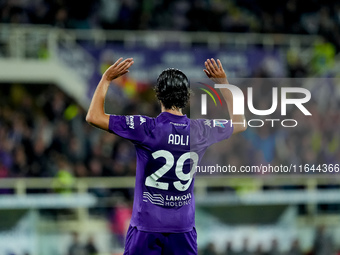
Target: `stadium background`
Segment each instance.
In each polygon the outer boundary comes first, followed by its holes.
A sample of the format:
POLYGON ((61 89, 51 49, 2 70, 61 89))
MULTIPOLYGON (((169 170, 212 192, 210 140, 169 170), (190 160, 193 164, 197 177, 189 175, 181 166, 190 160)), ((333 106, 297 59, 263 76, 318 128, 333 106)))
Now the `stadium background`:
MULTIPOLYGON (((204 158, 213 160, 216 151, 225 151, 224 161, 233 165, 284 164, 337 164, 340 160, 339 126, 339 83, 338 79, 340 39, 340 5, 333 1, 311 1, 307 3, 296 0, 268 2, 251 0, 233 1, 203 0, 199 1, 131 0, 72 1, 54 0, 0 0, 0 254, 120 254, 131 211, 135 165, 134 148, 130 143, 89 126, 84 120, 89 101, 102 72, 119 57, 134 57, 135 62, 130 74, 116 81, 109 91, 106 103, 107 112, 119 114, 143 114, 156 117, 160 111, 151 88, 160 71, 168 67, 180 68, 192 79, 201 79, 204 60, 209 57, 220 58, 229 77, 266 79, 271 78, 310 78, 312 82, 304 85, 313 93, 310 108, 314 116, 286 136, 280 136, 276 129, 248 129, 245 133, 213 147, 204 158)), ((338 173, 331 175, 311 173, 302 176, 252 175, 241 176, 215 175, 200 175, 196 179, 198 245, 201 254, 302 254, 331 255, 340 250, 340 202, 338 173)), ((271 103, 271 94, 262 82, 255 97, 271 103)))

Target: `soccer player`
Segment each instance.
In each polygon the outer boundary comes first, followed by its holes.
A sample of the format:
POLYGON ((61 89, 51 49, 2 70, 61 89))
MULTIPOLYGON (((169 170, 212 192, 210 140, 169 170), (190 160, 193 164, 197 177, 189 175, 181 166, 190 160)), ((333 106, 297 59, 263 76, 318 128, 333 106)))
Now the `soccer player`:
MULTIPOLYGON (((228 138, 233 134, 246 130, 246 125, 222 125, 214 126, 211 120, 198 119, 191 120, 181 112, 188 102, 190 95, 189 82, 184 73, 176 69, 166 69, 159 75, 155 89, 157 97, 161 105, 161 113, 155 118, 140 115, 130 116, 109 115, 104 112, 104 99, 111 81, 127 73, 130 66, 134 63, 132 57, 124 60, 120 59, 107 69, 97 87, 92 99, 86 118, 87 122, 99 128, 106 130, 129 140, 135 145, 137 157, 136 182, 132 217, 126 238, 125 255, 147 254, 152 255, 164 254, 185 255, 197 254, 197 234, 195 228, 195 209, 193 189, 195 169, 207 148, 215 143, 228 138)), ((205 63, 204 73, 216 83, 228 84, 227 78, 220 60, 208 59, 205 63)), ((226 89, 220 89, 227 103, 230 117, 233 122, 246 123, 243 115, 233 115, 233 100, 231 92, 226 89)))

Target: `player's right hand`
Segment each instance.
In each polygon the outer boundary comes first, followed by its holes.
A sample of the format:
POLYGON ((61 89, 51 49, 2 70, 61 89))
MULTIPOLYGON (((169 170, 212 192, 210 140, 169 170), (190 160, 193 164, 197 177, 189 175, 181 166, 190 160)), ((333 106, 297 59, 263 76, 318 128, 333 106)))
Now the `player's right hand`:
POLYGON ((131 66, 134 63, 133 58, 128 58, 123 61, 122 62, 123 58, 119 58, 118 60, 105 71, 102 77, 104 79, 107 81, 111 82, 113 80, 129 72, 129 70, 128 70, 131 66))
POLYGON ((227 77, 225 72, 219 59, 217 59, 217 64, 216 62, 212 57, 211 59, 207 59, 205 62, 205 67, 207 68, 203 70, 208 77, 216 83, 222 84, 225 83, 227 84, 227 77))

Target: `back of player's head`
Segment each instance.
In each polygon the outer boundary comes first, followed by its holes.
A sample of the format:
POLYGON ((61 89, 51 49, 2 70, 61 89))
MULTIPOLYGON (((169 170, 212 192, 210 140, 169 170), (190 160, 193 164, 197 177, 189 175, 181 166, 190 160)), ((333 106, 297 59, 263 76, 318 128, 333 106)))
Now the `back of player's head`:
POLYGON ((169 68, 164 70, 159 76, 155 88, 157 98, 161 101, 163 105, 166 109, 170 109, 174 107, 177 108, 183 108, 187 105, 190 96, 189 81, 185 74, 181 71, 173 68, 169 68))

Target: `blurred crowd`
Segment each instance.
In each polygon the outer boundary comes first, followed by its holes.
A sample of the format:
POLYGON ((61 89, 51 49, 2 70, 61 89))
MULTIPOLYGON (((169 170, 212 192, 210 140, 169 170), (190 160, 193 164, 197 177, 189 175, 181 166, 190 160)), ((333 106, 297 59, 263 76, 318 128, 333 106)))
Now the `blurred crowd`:
MULTIPOLYGON (((299 246, 299 241, 295 239, 292 243, 290 248, 288 252, 286 253, 281 252, 279 248, 277 239, 272 240, 271 246, 269 250, 265 251, 262 244, 258 244, 254 250, 249 249, 249 240, 244 238, 243 243, 241 250, 237 251, 236 252, 233 248, 232 242, 227 242, 225 249, 225 251, 221 253, 216 251, 216 247, 215 247, 214 243, 210 243, 198 254, 203 255, 304 255, 304 254, 299 246)), ((322 255, 320 254, 314 254, 317 255, 322 255)))
POLYGON ((85 0, 81 2, 73 0, 0 0, 0 23, 20 23, 47 24, 64 28, 86 29, 91 28, 138 30, 169 30, 202 31, 245 32, 277 33, 312 34, 323 35, 340 50, 340 4, 336 1, 330 1, 312 0, 307 3, 297 0, 268 2, 263 0, 259 1, 248 0, 234 1, 208 0, 177 0, 173 1, 167 0, 145 0, 141 1, 133 0, 85 0))
MULTIPOLYGON (((0 178, 9 177, 58 177, 65 187, 64 191, 67 191, 66 187, 71 187, 75 177, 115 176, 135 175, 135 152, 131 143, 109 133, 96 129, 85 122, 85 111, 75 102, 54 86, 40 85, 23 86, 19 85, 3 85, 0 94, 0 178)), ((130 112, 134 110, 130 106, 126 106, 130 112)))
MULTIPOLYGON (((28 86, 12 85, 4 86, 0 93, 0 177, 57 177, 67 187, 72 187, 75 177, 118 176, 133 176, 135 172, 135 154, 133 146, 130 142, 109 133, 96 129, 85 122, 85 111, 76 103, 55 86, 46 86, 32 85, 28 86)), ((340 104, 339 79, 262 79, 264 74, 258 74, 259 78, 255 78, 235 81, 246 95, 246 88, 251 83, 254 90, 254 106, 258 109, 269 109, 272 102, 272 87, 285 87, 290 86, 307 88, 313 96, 305 106, 313 116, 305 116, 298 107, 288 108, 287 116, 282 116, 280 107, 271 115, 264 118, 277 119, 295 119, 298 124, 295 128, 284 128, 279 121, 275 122, 273 128, 271 122, 264 121, 264 125, 260 128, 249 128, 243 134, 232 137, 226 141, 216 144, 208 150, 204 158, 204 164, 209 165, 233 165, 231 166, 270 164, 274 165, 307 164, 313 165, 332 164, 339 164, 340 152, 339 133, 340 119, 339 108, 340 104)), ((135 94, 134 98, 123 100, 124 94, 120 86, 111 86, 115 91, 109 90, 106 106, 108 112, 118 114, 140 114, 156 117, 160 111, 151 86, 141 94, 135 94)), ((247 111, 246 115, 249 120, 260 118, 247 111)), ((192 109, 200 109, 192 99, 191 105, 192 109)), ((212 115, 208 118, 219 118, 224 117, 219 115, 212 115)), ((195 111, 186 111, 189 115, 195 111)))
POLYGON ((303 250, 298 239, 293 240, 290 245, 289 249, 286 251, 282 251, 279 240, 274 238, 270 243, 269 248, 264 248, 264 243, 260 243, 256 245, 255 249, 250 249, 250 240, 246 238, 243 241, 241 249, 236 251, 233 246, 233 242, 229 241, 226 243, 225 248, 223 252, 218 252, 213 242, 208 243, 204 249, 199 252, 200 255, 340 255, 340 248, 338 251, 334 242, 334 238, 327 232, 325 226, 322 225, 317 228, 315 234, 314 241, 312 247, 307 251, 303 251, 303 250))
MULTIPOLYGON (((262 119, 264 124, 259 128, 253 127, 246 130, 242 135, 234 136, 225 141, 217 144, 207 151, 205 157, 206 161, 205 165, 215 165, 217 161, 221 165, 229 165, 237 166, 237 169, 245 165, 255 166, 269 164, 286 166, 292 164, 297 166, 307 164, 317 166, 325 164, 339 164, 340 152, 340 147, 338 131, 340 124, 340 115, 338 110, 340 105, 339 90, 339 79, 333 79, 309 78, 303 79, 269 79, 251 78, 241 82, 236 79, 235 83, 242 88, 246 96, 246 88, 251 84, 253 91, 254 107, 257 109, 270 109, 272 102, 272 88, 277 87, 279 92, 282 87, 300 87, 307 88, 311 93, 312 97, 310 101, 304 105, 313 116, 305 116, 299 108, 295 107, 288 108, 286 117, 281 115, 281 109, 280 104, 274 113, 269 116, 256 116, 248 111, 246 114, 248 120, 255 119, 262 119), (281 121, 287 119, 293 119, 297 121, 297 126, 293 128, 283 127, 281 121), (272 123, 264 119, 275 119, 280 120, 272 123)), ((297 169, 296 173, 325 173, 330 174, 329 170, 319 171, 308 171, 297 169)), ((257 120, 250 125, 260 125, 257 120)), ((212 118, 221 118, 221 113, 212 118)), ((337 174, 340 170, 332 171, 332 174, 337 174)), ((285 124, 290 125, 294 124, 286 122, 285 124)))
POLYGON ((97 255, 100 253, 99 252, 95 244, 94 237, 92 236, 90 236, 85 244, 82 243, 79 238, 79 234, 77 232, 72 232, 71 234, 72 236, 72 240, 70 246, 69 246, 67 254, 64 255, 97 255))

